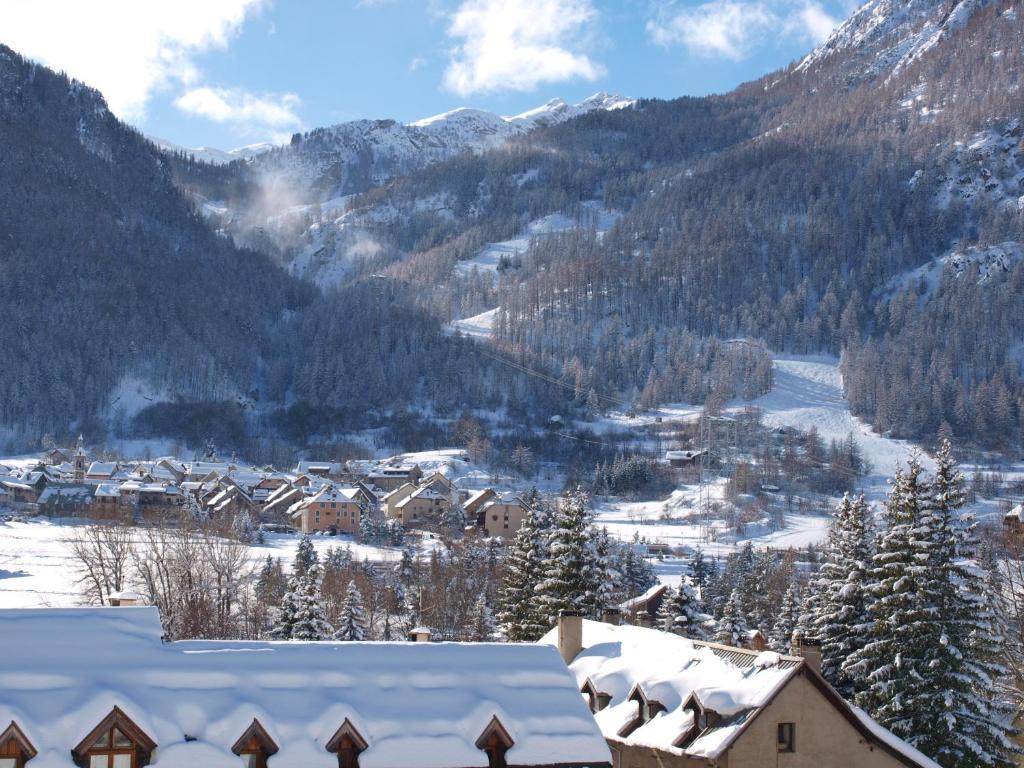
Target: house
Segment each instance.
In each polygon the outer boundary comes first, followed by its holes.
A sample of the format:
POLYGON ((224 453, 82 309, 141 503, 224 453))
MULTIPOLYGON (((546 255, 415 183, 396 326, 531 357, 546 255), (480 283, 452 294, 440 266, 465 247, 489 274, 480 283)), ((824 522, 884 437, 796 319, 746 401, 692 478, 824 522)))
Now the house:
POLYGON ((407 483, 417 484, 423 474, 418 464, 413 465, 381 466, 367 474, 366 479, 368 483, 376 486, 387 492, 392 491, 407 483))
POLYGON ((667 591, 667 585, 659 582, 642 594, 626 600, 618 606, 619 611, 630 619, 632 623, 647 627, 653 626, 667 591))
MULTIPOLYGON (((481 505, 477 505, 477 511, 474 519, 477 527, 482 531, 484 536, 509 539, 515 536, 522 524, 528 511, 527 505, 517 495, 509 493, 494 496, 481 505)), ((467 510, 467 518, 470 517, 467 510)))
POLYGON ((5 673, 0 705, 0 744, 18 768, 81 766, 125 767, 268 768, 527 768, 609 768, 610 752, 573 679, 554 649, 539 644, 210 641, 165 641, 158 610, 148 607, 0 610, 0 656, 5 673))
POLYGON ((104 462, 94 461, 87 468, 84 475, 84 479, 88 481, 110 481, 119 470, 118 462, 104 462))
POLYGON ((401 515, 397 505, 407 498, 418 490, 417 486, 412 483, 404 483, 404 484, 387 493, 381 500, 384 508, 385 516, 389 519, 399 519, 401 515))
POLYGON ((666 452, 665 458, 672 467, 681 467, 692 466, 698 463, 702 457, 706 454, 706 451, 700 450, 671 450, 666 452))
POLYGON ((866 713, 844 701, 805 658, 753 651, 686 639, 674 634, 633 626, 616 626, 563 614, 558 625, 538 642, 559 648, 611 749, 613 768, 839 768, 938 768, 937 764, 874 722, 866 713))
POLYGON ((325 487, 318 493, 297 502, 287 511, 293 525, 304 533, 318 532, 341 532, 354 534, 358 532, 365 503, 365 498, 362 491, 356 487, 340 488, 325 487))
POLYGON ((485 504, 498 498, 498 493, 492 488, 488 487, 470 494, 463 504, 463 508, 468 519, 477 519, 478 513, 485 504))
POLYGON ((341 475, 344 470, 341 464, 334 462, 299 461, 294 472, 297 474, 306 474, 319 477, 337 477, 341 475))
POLYGON ((1009 510, 1005 515, 1003 519, 1004 528, 1008 534, 1018 536, 1024 533, 1024 503, 1021 503, 1009 510))
POLYGON ((404 527, 409 528, 436 521, 453 506, 450 497, 440 488, 439 484, 433 484, 419 487, 403 499, 394 505, 395 513, 392 519, 399 519, 404 527))
POLYGON ((56 484, 50 483, 39 495, 36 503, 38 513, 52 517, 68 517, 89 516, 93 499, 94 486, 79 483, 73 484, 56 484))

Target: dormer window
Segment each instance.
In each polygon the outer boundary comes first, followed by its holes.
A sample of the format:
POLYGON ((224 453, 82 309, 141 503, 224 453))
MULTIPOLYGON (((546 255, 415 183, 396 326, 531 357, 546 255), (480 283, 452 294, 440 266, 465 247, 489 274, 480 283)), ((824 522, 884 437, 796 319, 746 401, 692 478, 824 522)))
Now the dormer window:
POLYGON ((513 745, 513 740, 508 732, 496 717, 493 717, 488 726, 481 735, 476 742, 476 746, 488 755, 488 768, 507 768, 506 753, 513 745))
POLYGON ((347 718, 342 725, 326 745, 328 751, 336 754, 338 758, 339 768, 359 768, 359 755, 368 748, 368 744, 347 718))
POLYGON ((241 758, 243 768, 267 768, 268 758, 278 751, 277 745, 258 721, 254 719, 252 723, 233 746, 232 751, 241 758))
POLYGON ((74 762, 81 768, 140 768, 149 764, 151 755, 157 744, 147 735, 116 706, 111 713, 72 751, 74 762))
POLYGON ((625 737, 652 720, 659 713, 665 711, 665 707, 660 702, 648 698, 643 692, 639 685, 635 685, 628 698, 629 701, 636 702, 638 706, 637 716, 619 732, 619 736, 625 737))
POLYGON ((695 697, 691 695, 683 705, 683 709, 691 714, 692 724, 672 745, 678 748, 684 748, 694 741, 702 733, 709 728, 713 728, 719 725, 722 719, 718 713, 712 710, 705 709, 695 697))
POLYGON ((610 694, 599 692, 589 678, 581 688, 581 692, 584 696, 589 708, 592 713, 596 713, 606 708, 609 704, 612 698, 610 694))
POLYGON ((23 768, 27 762, 37 755, 36 750, 18 726, 12 721, 8 727, 0 734, 0 768, 23 768))

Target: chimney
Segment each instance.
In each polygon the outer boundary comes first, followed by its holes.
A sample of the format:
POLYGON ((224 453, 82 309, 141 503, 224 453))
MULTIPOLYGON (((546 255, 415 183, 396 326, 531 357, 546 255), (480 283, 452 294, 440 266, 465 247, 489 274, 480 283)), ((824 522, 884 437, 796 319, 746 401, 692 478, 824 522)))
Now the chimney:
POLYGON ((582 650, 582 612, 564 610, 559 613, 558 622, 558 650, 567 666, 582 650))
POLYGON ((804 659, 806 665, 819 674, 821 674, 822 657, 820 644, 818 641, 804 638, 800 630, 796 630, 792 636, 791 645, 791 655, 801 657, 804 659))
POLYGON ((142 595, 131 591, 121 591, 108 594, 108 602, 111 607, 130 607, 144 604, 144 599, 142 595))
POLYGON ((431 632, 430 628, 423 626, 417 626, 409 632, 409 639, 413 642, 425 643, 431 641, 431 632))
POLYGON ((617 626, 621 624, 622 611, 618 607, 612 606, 604 608, 602 612, 602 622, 612 625, 617 626))

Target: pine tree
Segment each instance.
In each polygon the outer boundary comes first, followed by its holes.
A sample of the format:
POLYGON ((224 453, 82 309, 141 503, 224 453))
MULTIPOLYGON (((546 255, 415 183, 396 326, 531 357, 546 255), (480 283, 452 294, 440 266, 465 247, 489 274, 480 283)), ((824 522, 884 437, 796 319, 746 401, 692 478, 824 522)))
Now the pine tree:
POLYGON ((674 632, 690 639, 699 640, 709 640, 708 627, 714 625, 713 617, 704 612, 702 604, 693 587, 684 577, 680 582, 678 590, 667 589, 665 597, 659 610, 660 627, 666 631, 674 632))
POLYGON ((847 659, 863 647, 871 627, 871 619, 867 607, 867 580, 872 544, 869 511, 863 495, 852 501, 847 493, 837 508, 829 534, 829 547, 816 584, 819 590, 820 608, 814 622, 814 633, 821 647, 822 661, 822 673, 846 698, 852 698, 856 691, 856 680, 844 673, 842 666, 847 659))
POLYGON ((906 474, 898 470, 892 484, 887 503, 887 528, 872 559, 870 613, 872 620, 871 632, 863 648, 853 653, 842 666, 842 670, 859 688, 854 700, 878 722, 915 746, 922 742, 922 735, 931 732, 936 712, 924 709, 935 672, 929 668, 928 646, 940 639, 939 607, 932 600, 934 570, 932 566, 934 536, 926 510, 928 489, 921 476, 922 468, 916 455, 911 455, 906 474))
POLYGON ((539 612, 536 597, 536 586, 540 581, 546 554, 545 538, 546 532, 537 513, 532 509, 527 512, 519 530, 514 537, 506 557, 503 577, 498 594, 498 621, 500 629, 509 642, 533 642, 540 638, 550 627, 546 618, 539 612))
POLYGON ((467 640, 475 642, 488 642, 494 640, 496 632, 495 620, 492 612, 486 601, 485 597, 482 593, 475 602, 469 617, 467 640))
POLYGON ((1015 764, 1014 753, 1018 751, 1010 741, 1009 712, 996 702, 996 680, 1007 672, 998 661, 1001 643, 986 573, 978 559, 981 547, 973 517, 961 511, 965 503, 964 477, 956 468, 948 440, 940 448, 928 508, 932 538, 932 552, 929 603, 937 608, 940 618, 922 659, 931 673, 929 688, 920 697, 920 707, 929 711, 931 728, 917 734, 916 746, 944 766, 985 766, 1008 767, 1015 764))
POLYGON ((722 617, 718 622, 714 640, 718 643, 740 647, 745 644, 747 637, 747 626, 740 593, 738 589, 734 589, 725 605, 722 617))
POLYGON ((555 623, 560 612, 565 610, 580 611, 586 616, 596 619, 601 608, 599 601, 604 571, 596 550, 597 533, 592 526, 585 493, 577 488, 564 495, 554 515, 547 548, 547 556, 540 581, 535 588, 540 609, 549 626, 555 623))
POLYGON ((793 634, 796 629, 799 617, 798 596, 795 588, 791 586, 785 592, 774 624, 769 637, 770 647, 777 652, 787 654, 791 651, 793 634))
POLYGON ((299 609, 300 597, 300 580, 293 574, 288 582, 288 586, 282 598, 280 607, 276 612, 275 620, 269 635, 273 640, 288 640, 292 639, 299 609))
POLYGON ((295 640, 316 641, 329 639, 333 633, 333 629, 327 620, 321 590, 322 573, 318 564, 314 562, 303 575, 298 578, 299 588, 297 596, 294 622, 291 633, 291 639, 295 640))
POLYGON ((308 534, 304 534, 297 545, 295 558, 293 564, 293 572, 299 577, 304 576, 309 569, 319 562, 319 557, 308 534))
POLYGON ((365 639, 367 630, 367 621, 362 596, 354 580, 351 580, 347 586, 345 598, 338 621, 338 626, 334 636, 334 640, 347 641, 361 641, 365 639))

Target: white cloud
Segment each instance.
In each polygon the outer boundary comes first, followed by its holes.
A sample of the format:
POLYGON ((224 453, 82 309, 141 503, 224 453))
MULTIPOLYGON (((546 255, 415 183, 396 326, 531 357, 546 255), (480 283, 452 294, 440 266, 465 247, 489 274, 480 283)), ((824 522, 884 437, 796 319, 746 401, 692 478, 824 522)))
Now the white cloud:
POLYGON ((598 14, 591 0, 464 0, 450 17, 448 35, 459 43, 450 53, 451 58, 444 75, 444 87, 462 96, 502 90, 529 91, 541 84, 580 78, 592 80, 602 75, 605 69, 588 56, 589 37, 598 14))
POLYGON ((115 115, 137 121, 144 117, 146 104, 155 90, 173 83, 194 84, 200 77, 193 57, 209 49, 224 48, 249 14, 256 12, 265 0, 176 0, 165 2, 148 0, 5 0, 0 5, 0 40, 22 54, 68 74, 102 91, 115 115))
POLYGON ((279 132, 284 129, 301 127, 301 119, 295 111, 300 103, 299 96, 292 94, 258 96, 240 89, 217 88, 204 86, 190 89, 175 100, 174 105, 184 112, 206 118, 215 122, 249 126, 255 126, 279 132))
POLYGON ((408 73, 414 73, 422 67, 428 63, 425 57, 417 56, 410 60, 408 67, 408 73))
POLYGON ((761 0, 710 0, 698 6, 679 7, 673 2, 664 4, 655 18, 647 22, 647 32, 653 42, 664 47, 682 46, 691 54, 696 56, 725 58, 738 61, 747 58, 756 46, 770 35, 794 38, 816 44, 825 39, 837 23, 816 0, 766 2, 761 0))

